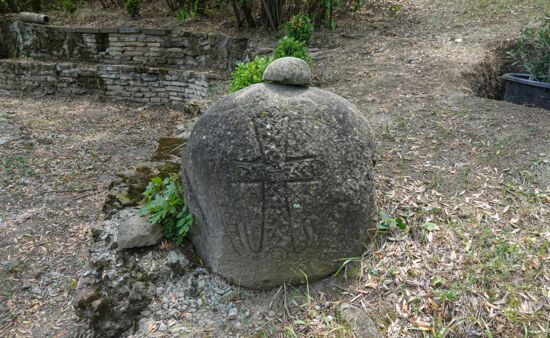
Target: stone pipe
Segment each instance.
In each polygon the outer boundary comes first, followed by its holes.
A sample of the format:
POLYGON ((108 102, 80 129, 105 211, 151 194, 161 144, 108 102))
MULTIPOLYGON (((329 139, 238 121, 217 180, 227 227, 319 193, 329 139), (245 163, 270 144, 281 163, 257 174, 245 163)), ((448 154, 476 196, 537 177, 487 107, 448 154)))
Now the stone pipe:
POLYGON ((19 15, 20 19, 25 22, 28 22, 40 24, 48 24, 50 20, 48 16, 46 15, 36 13, 26 12, 21 12, 19 15))

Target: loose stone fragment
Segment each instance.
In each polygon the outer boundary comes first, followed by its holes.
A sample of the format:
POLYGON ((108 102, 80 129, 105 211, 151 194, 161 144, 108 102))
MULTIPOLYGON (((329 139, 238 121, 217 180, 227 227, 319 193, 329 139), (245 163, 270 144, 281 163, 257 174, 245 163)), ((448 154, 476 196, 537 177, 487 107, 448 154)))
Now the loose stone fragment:
POLYGON ((140 216, 133 216, 128 219, 120 223, 117 241, 119 251, 120 250, 129 248, 149 246, 157 244, 163 238, 161 226, 158 224, 151 224, 144 218, 140 216))

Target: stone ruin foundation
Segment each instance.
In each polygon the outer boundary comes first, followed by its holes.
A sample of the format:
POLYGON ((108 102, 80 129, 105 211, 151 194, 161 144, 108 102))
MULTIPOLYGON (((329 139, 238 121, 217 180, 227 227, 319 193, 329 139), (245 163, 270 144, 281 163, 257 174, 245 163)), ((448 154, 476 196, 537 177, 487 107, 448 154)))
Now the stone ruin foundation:
POLYGON ((127 28, 80 28, 49 26, 20 21, 15 17, 6 17, 0 20, 0 94, 16 93, 41 94, 90 94, 104 96, 112 99, 154 104, 184 104, 191 101, 204 99, 214 91, 226 73, 234 68, 237 63, 246 58, 249 48, 247 39, 231 37, 221 33, 200 33, 178 30, 127 28))

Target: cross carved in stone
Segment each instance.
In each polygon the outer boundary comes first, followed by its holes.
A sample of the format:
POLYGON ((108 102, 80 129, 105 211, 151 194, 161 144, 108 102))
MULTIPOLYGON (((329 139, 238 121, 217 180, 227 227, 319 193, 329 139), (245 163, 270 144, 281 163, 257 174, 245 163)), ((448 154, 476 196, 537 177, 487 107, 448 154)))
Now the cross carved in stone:
POLYGON ((257 254, 271 248, 265 248, 266 236, 267 231, 280 232, 281 238, 287 238, 292 250, 296 252, 300 252, 307 248, 311 240, 311 235, 305 228, 308 219, 294 219, 293 215, 299 214, 303 206, 291 199, 291 186, 317 183, 319 162, 316 155, 295 155, 288 154, 288 146, 286 142, 281 150, 273 149, 270 138, 261 136, 257 123, 252 123, 259 156, 250 160, 232 161, 235 170, 234 182, 243 185, 251 185, 259 189, 261 197, 261 217, 259 230, 255 222, 250 222, 239 234, 242 242, 250 252, 257 254))

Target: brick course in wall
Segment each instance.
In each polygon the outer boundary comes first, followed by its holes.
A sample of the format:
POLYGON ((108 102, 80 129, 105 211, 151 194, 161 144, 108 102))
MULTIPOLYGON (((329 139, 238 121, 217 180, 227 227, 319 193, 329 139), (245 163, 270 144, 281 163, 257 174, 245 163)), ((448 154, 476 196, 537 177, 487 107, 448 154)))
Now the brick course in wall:
POLYGON ((198 100, 206 98, 213 82, 218 79, 212 74, 196 72, 185 70, 125 65, 105 65, 74 63, 58 63, 42 61, 3 59, 0 64, 0 93, 7 94, 15 92, 51 94, 91 94, 104 95, 115 99, 146 103, 161 104, 181 104, 191 100, 198 100))

